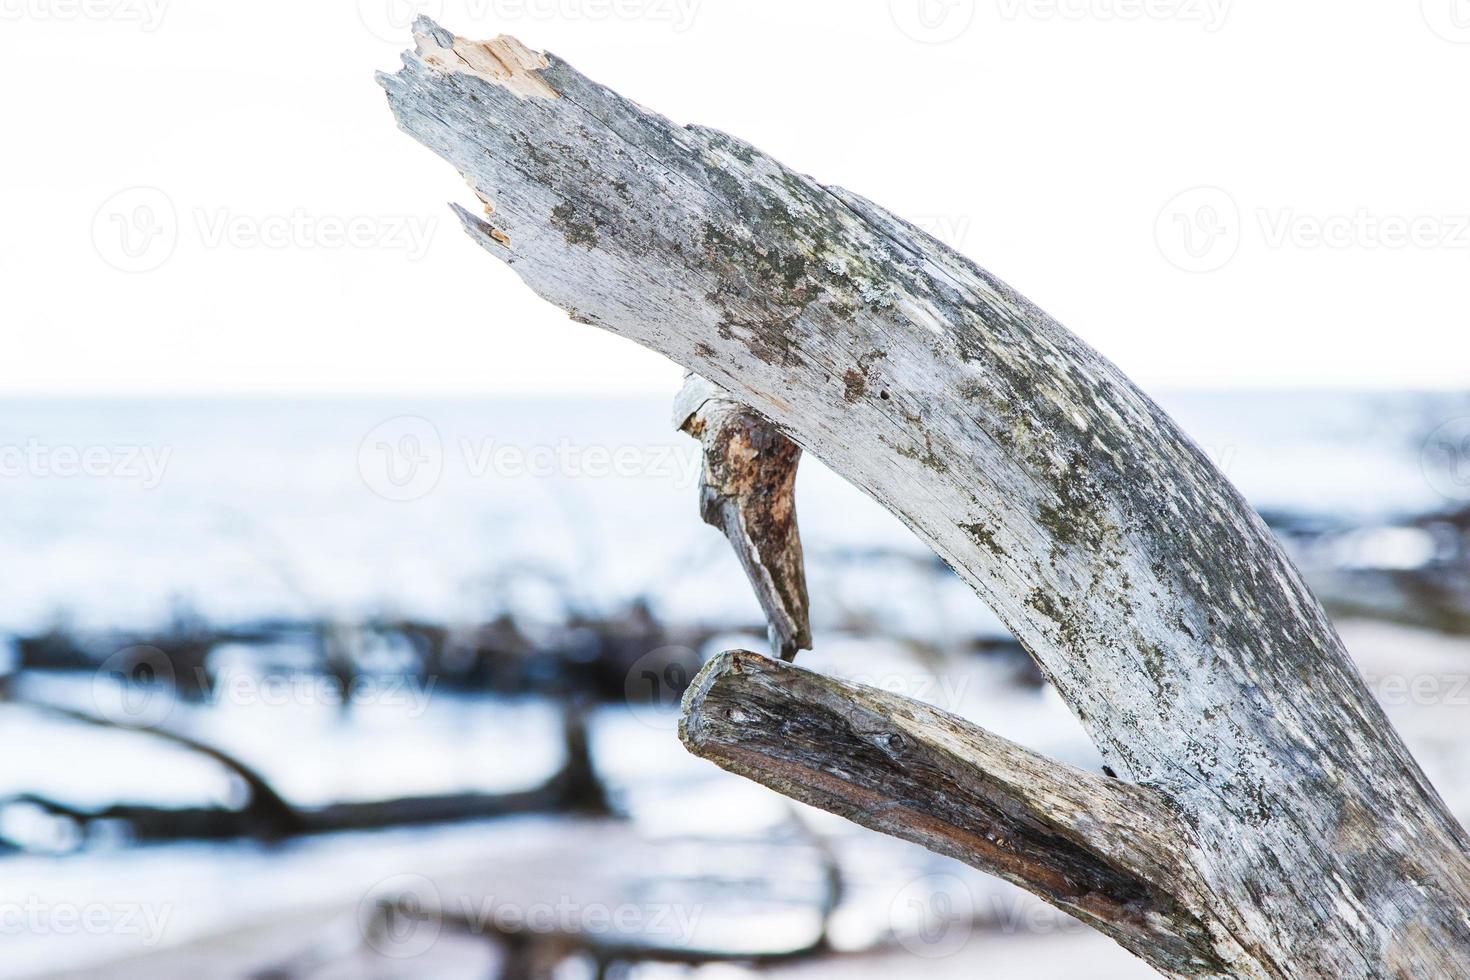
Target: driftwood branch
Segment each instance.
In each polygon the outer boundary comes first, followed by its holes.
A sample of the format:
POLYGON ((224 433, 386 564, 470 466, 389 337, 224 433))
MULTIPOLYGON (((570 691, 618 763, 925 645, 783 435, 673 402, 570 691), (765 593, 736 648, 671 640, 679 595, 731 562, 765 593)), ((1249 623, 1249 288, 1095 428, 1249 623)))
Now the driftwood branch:
POLYGON ((766 616, 773 652, 787 662, 812 645, 808 598, 802 549, 796 518, 794 486, 801 451, 770 422, 702 378, 690 376, 675 403, 675 426, 702 441, 701 514, 706 523, 723 531, 741 563, 766 616))
POLYGON ((239 779, 247 790, 244 805, 237 809, 215 806, 191 807, 162 807, 124 802, 90 810, 27 792, 0 799, 0 804, 29 804, 54 815, 65 817, 85 828, 96 823, 124 823, 135 840, 153 843, 189 840, 229 840, 250 838, 273 841, 297 836, 427 825, 539 813, 610 816, 613 811, 604 786, 593 768, 585 705, 568 704, 563 711, 564 760, 559 770, 542 783, 526 790, 497 793, 468 792, 331 804, 319 807, 295 806, 284 799, 261 773, 227 752, 180 733, 155 726, 138 726, 117 722, 72 709, 31 700, 14 701, 63 720, 155 738, 213 760, 239 779))
POLYGON ((1241 953, 1223 926, 1210 920, 1188 857, 1193 847, 1186 825, 1161 793, 1059 764, 927 705, 877 689, 847 683, 743 652, 730 652, 710 662, 686 693, 680 736, 691 752, 808 804, 843 815, 857 823, 923 845, 1028 888, 1051 903, 1104 931, 1130 950, 1180 975, 1219 975, 1241 953))
POLYGON ((244 836, 275 838, 302 832, 301 812, 287 802, 258 770, 228 752, 184 734, 153 725, 130 724, 67 707, 18 697, 10 701, 59 720, 153 738, 212 760, 238 779, 246 792, 243 808, 236 810, 217 808, 156 808, 121 803, 98 811, 82 810, 28 793, 14 798, 10 802, 28 802, 50 812, 71 818, 84 826, 94 821, 119 820, 129 823, 135 836, 143 840, 225 838, 244 836))
MULTIPOLYGON (((1166 802, 1190 835, 1182 853, 1203 885, 1201 922, 1228 924, 1229 939, 1211 934, 1223 976, 1352 978, 1470 976, 1470 843, 1364 686, 1325 614, 1261 520, 1174 422, 1106 360, 1002 282, 930 236, 863 198, 796 173, 748 144, 710 129, 678 126, 511 39, 465 42, 424 19, 400 72, 380 77, 400 126, 460 170, 486 208, 458 211, 469 236, 573 317, 645 344, 708 380, 895 513, 972 585, 1038 662, 1121 779, 1166 802)), ((1163 972, 1189 975, 1168 944, 1146 943, 1119 908, 1107 927, 1163 972)), ((1037 849, 1013 871, 1032 891, 1058 898, 1037 849)), ((1108 855, 1116 835, 1103 820, 1085 853, 1108 855)), ((895 783, 907 778, 904 763, 884 764, 895 783)), ((1171 900, 1191 911, 1197 897, 1182 891, 1171 900)), ((836 792, 826 806, 857 812, 836 792)))

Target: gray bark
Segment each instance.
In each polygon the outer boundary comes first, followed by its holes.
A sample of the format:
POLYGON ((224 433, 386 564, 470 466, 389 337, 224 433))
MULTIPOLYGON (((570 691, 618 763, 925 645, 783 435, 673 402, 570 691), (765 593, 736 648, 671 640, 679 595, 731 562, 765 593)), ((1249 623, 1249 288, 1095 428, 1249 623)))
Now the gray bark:
MULTIPOLYGON (((468 234, 571 316, 640 342, 700 374, 890 509, 974 587, 1036 659, 1125 784, 1175 815, 1173 854, 1190 872, 1124 863, 1126 871, 1200 921, 1201 933, 1170 927, 1189 955, 1146 941, 1115 914, 1088 913, 1161 971, 1175 975, 1362 978, 1470 976, 1470 872, 1466 837, 1372 699, 1323 611, 1261 521, 1195 445, 1109 362, 982 268, 873 203, 795 173, 748 144, 710 129, 678 126, 510 39, 469 43, 421 20, 417 48, 383 84, 401 127, 459 169, 486 205, 484 216, 458 209, 468 234)), ((1046 800, 1025 819, 1051 820, 1113 862, 1120 826, 1108 823, 1115 796, 1033 757, 1019 780, 1060 781, 1078 791, 1076 820, 1047 815, 1046 800)), ((973 781, 988 785, 1009 753, 965 750, 973 781)), ((868 752, 860 760, 900 781, 929 771, 868 752)), ((824 805, 856 815, 861 783, 855 776, 824 805)), ((1005 873, 979 843, 959 856, 1005 873)), ((831 735, 849 741, 863 734, 836 713, 831 735)), ((1043 897, 1058 898, 1045 880, 1015 876, 1043 897)), ((809 769, 834 759, 813 739, 809 769)), ((724 678, 735 687, 767 675, 753 670, 724 678)), ((843 687, 829 696, 862 704, 860 693, 843 687)), ((800 716, 770 715, 770 724, 800 724, 800 716)), ((896 701, 882 710, 919 712, 896 701)))

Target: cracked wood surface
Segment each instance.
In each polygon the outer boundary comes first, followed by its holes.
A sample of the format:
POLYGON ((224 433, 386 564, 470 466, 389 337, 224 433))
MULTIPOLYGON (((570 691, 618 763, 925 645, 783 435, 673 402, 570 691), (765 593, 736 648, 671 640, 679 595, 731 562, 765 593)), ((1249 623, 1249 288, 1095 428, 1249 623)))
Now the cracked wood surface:
POLYGON ((1227 976, 1222 959, 1241 956, 1228 933, 1212 934, 1200 885, 1186 856, 1194 849, 1188 830, 1163 793, 1058 764, 938 709, 888 692, 827 677, 739 650, 712 659, 686 692, 679 736, 694 754, 801 801, 966 862, 1022 886, 1109 935, 1130 950, 1180 976, 1227 976))
MULTIPOLYGON (((862 197, 795 173, 750 145, 708 128, 676 125, 584 77, 556 56, 519 55, 496 71, 408 52, 398 74, 379 76, 401 128, 455 166, 493 211, 487 218, 456 208, 469 235, 572 317, 638 341, 710 380, 900 517, 974 588, 1031 653, 1121 778, 1167 796, 1190 831, 1212 914, 1239 942, 1230 975, 1333 978, 1470 976, 1470 869, 1465 836, 1367 691, 1327 618, 1263 523, 1196 446, 1109 362, 1003 283, 942 243, 862 197)), ((424 19, 416 26, 421 52, 457 50, 453 35, 424 19)))

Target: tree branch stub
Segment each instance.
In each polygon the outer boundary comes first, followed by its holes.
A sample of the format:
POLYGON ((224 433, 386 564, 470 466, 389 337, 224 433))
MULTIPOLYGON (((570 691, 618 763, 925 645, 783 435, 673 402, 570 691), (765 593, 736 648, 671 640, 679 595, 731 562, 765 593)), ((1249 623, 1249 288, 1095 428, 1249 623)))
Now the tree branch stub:
POLYGON ((812 648, 803 554, 796 516, 794 486, 801 450, 769 421, 701 378, 690 376, 675 403, 675 425, 701 442, 703 457, 700 494, 702 520, 725 533, 765 613, 773 653, 785 661, 793 661, 798 651, 812 648))

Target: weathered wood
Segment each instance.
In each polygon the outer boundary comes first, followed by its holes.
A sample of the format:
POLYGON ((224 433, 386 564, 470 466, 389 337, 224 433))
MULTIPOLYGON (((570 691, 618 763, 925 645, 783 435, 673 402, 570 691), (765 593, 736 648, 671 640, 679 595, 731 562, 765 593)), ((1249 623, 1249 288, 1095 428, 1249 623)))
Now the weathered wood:
POLYGON ((1326 616, 1262 522, 1196 446, 1113 365, 996 278, 930 236, 862 198, 795 173, 748 144, 708 128, 680 127, 510 39, 476 45, 421 20, 417 51, 382 81, 401 127, 457 167, 487 206, 485 216, 458 209, 469 235, 578 320, 606 328, 661 352, 723 389, 899 516, 974 588, 1031 653, 1122 779, 1164 796, 1188 830, 1213 919, 1228 923, 1238 952, 1223 968, 1240 977, 1470 976, 1470 844, 1363 684, 1326 616))
POLYGON ((1187 854, 1194 849, 1187 828, 1162 793, 1058 764, 934 708, 891 693, 826 677, 744 652, 727 652, 709 663, 686 693, 680 735, 691 752, 791 797, 963 861, 1025 887, 1118 940, 1126 948, 1180 976, 1225 976, 1225 962, 1242 958, 1225 924, 1212 919, 1187 854))
POLYGON ((675 403, 675 426, 702 441, 701 512, 704 522, 723 531, 741 563, 766 616, 772 651, 784 660, 793 660, 799 650, 812 649, 808 596, 801 543, 796 519, 794 487, 801 450, 765 419, 703 379, 691 375, 675 403))

